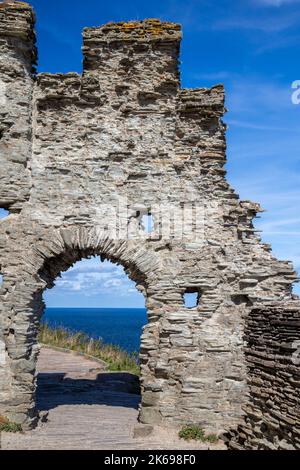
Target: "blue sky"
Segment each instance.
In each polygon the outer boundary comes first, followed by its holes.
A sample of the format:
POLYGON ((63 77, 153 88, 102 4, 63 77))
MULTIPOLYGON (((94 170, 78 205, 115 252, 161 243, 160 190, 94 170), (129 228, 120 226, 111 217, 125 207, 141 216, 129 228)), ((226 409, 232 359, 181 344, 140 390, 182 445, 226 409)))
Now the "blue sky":
MULTIPOLYGON (((182 23, 184 36, 181 53, 182 87, 198 87, 224 83, 226 88, 228 114, 224 117, 228 125, 228 179, 243 199, 249 199, 259 202, 266 211, 256 223, 257 228, 263 230, 263 240, 272 243, 274 253, 280 258, 293 260, 296 268, 300 270, 300 114, 300 105, 292 104, 292 83, 300 78, 299 66, 300 48, 300 0, 153 0, 149 2, 138 0, 116 0, 109 2, 90 0, 35 0, 28 2, 36 8, 39 55, 39 71, 60 72, 81 71, 81 31, 84 26, 97 26, 106 22, 154 17, 182 23)), ((47 304, 58 306, 62 304, 104 306, 119 302, 117 306, 141 306, 142 298, 132 292, 124 275, 118 278, 112 265, 110 279, 121 279, 124 290, 129 290, 126 296, 118 295, 122 288, 109 298, 100 290, 94 289, 92 277, 89 284, 93 293, 86 302, 85 287, 76 291, 66 284, 60 284, 47 295, 47 304)), ((89 262, 92 267, 90 271, 86 261, 79 267, 84 266, 86 275, 106 269, 94 259, 89 262)), ((68 273, 62 279, 68 279, 68 273)))
POLYGON ((101 262, 98 256, 89 260, 85 259, 77 263, 65 273, 62 274, 61 278, 57 279, 55 287, 45 292, 44 297, 47 307, 107 307, 114 308, 121 307, 126 308, 130 307, 143 308, 145 304, 144 296, 137 290, 133 281, 131 281, 125 273, 123 267, 107 261, 101 262))

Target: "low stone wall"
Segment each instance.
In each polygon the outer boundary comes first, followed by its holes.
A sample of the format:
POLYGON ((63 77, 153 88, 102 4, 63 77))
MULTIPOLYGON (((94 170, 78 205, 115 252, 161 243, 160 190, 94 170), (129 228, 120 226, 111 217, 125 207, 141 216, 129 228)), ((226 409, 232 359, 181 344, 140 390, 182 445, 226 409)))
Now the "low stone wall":
POLYGON ((238 427, 237 432, 228 433, 229 447, 235 449, 300 449, 300 428, 299 424, 300 404, 300 302, 296 300, 286 304, 274 303, 253 309, 250 314, 245 328, 246 350, 246 356, 248 367, 249 403, 243 408, 246 414, 245 423, 238 427))

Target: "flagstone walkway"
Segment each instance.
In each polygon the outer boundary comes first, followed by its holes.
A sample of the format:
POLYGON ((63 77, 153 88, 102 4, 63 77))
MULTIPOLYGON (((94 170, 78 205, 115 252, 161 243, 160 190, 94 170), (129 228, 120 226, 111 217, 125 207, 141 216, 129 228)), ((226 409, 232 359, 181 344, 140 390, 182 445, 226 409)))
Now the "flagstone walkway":
MULTIPOLYGON (((8 450, 12 449, 29 450, 48 449, 52 450, 63 449, 69 450, 84 449, 90 450, 103 449, 107 450, 164 449, 207 449, 208 445, 200 443, 187 443, 179 439, 175 431, 160 429, 148 437, 134 438, 134 429, 137 425, 138 409, 140 398, 138 391, 138 382, 135 376, 127 373, 106 373, 104 364, 75 354, 58 351, 47 348, 42 348, 38 363, 38 391, 37 395, 38 405, 45 422, 40 422, 39 426, 34 430, 19 434, 1 433, 1 450, 8 450)), ((208 447, 220 449, 225 447, 221 444, 208 447)))

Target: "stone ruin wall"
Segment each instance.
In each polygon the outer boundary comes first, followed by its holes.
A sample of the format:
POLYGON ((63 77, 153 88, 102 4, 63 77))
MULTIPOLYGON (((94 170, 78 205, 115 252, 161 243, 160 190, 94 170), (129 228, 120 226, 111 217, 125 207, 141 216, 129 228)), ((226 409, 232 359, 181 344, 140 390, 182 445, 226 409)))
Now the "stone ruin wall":
POLYGON ((0 5, 0 82, 6 98, 0 110, 0 206, 9 210, 11 214, 0 222, 0 270, 4 277, 0 298, 0 414, 27 427, 36 423, 34 374, 38 349, 36 334, 43 308, 42 292, 52 285, 57 276, 81 258, 98 255, 122 264, 145 296, 149 320, 141 339, 142 388, 141 423, 177 426, 194 421, 210 431, 224 434, 230 448, 299 448, 299 366, 296 359, 299 334, 299 300, 290 291, 296 275, 290 262, 275 260, 268 245, 261 242, 251 222, 260 210, 259 204, 241 201, 225 180, 226 144, 222 117, 225 111, 223 86, 181 90, 178 63, 181 35, 180 25, 153 20, 105 25, 83 30, 84 74, 35 74, 34 17, 31 7, 19 2, 0 5), (158 207, 179 207, 183 205, 193 206, 192 229, 179 238, 176 223, 164 231, 166 222, 158 207), (121 200, 127 200, 130 210, 118 224, 118 233, 129 226, 129 237, 115 237, 112 214, 121 200), (154 231, 147 235, 140 229, 137 214, 149 210, 154 220, 154 231), (197 307, 190 310, 184 306, 183 293, 196 290, 201 298, 197 307), (203 225, 196 224, 200 206, 203 225))
POLYGON ((299 301, 294 300, 290 302, 275 302, 253 308, 249 314, 246 324, 245 333, 246 346, 245 351, 248 368, 249 401, 244 408, 246 419, 234 430, 225 437, 231 449, 247 449, 288 450, 299 449, 300 428, 299 423, 299 366, 300 362, 299 345, 299 301))

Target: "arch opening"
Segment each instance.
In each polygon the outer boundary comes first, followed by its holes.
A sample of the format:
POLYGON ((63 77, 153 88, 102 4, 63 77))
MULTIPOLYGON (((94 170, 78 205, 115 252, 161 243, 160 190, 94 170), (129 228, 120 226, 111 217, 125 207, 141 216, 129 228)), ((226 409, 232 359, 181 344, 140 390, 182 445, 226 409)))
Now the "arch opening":
MULTIPOLYGON (((131 280, 132 271, 110 261, 103 256, 90 255, 75 262, 66 270, 67 264, 61 265, 61 271, 55 279, 52 278, 58 270, 61 259, 48 261, 40 273, 41 277, 48 282, 43 294, 43 311, 40 316, 41 324, 39 340, 43 344, 38 361, 38 369, 36 397, 36 406, 39 413, 49 413, 60 405, 68 405, 75 418, 77 405, 90 405, 95 408, 95 413, 101 411, 101 406, 122 406, 135 410, 136 415, 141 400, 139 354, 142 329, 147 322, 145 298, 135 287, 137 271, 134 271, 135 281, 131 280), (56 348, 65 348, 84 354, 77 367, 75 360, 56 348), (98 364, 97 370, 87 365, 88 356, 93 356, 98 364)), ((139 279, 139 291, 146 289, 141 278, 139 279)))
POLYGON ((130 352, 135 352, 135 348, 139 348, 139 335, 143 325, 147 321, 144 296, 136 288, 135 284, 125 272, 123 267, 106 260, 101 261, 97 255, 89 259, 83 259, 77 262, 54 281, 54 287, 44 291, 43 297, 46 308, 43 318, 54 326, 61 324, 73 330, 81 330, 95 338, 101 336, 104 342, 120 346, 130 352), (120 330, 120 336, 116 330, 128 327, 132 327, 133 331, 129 331, 130 337, 127 343, 121 337, 128 333, 120 330), (141 315, 136 323, 126 318, 125 313, 141 315), (104 322, 116 321, 114 330, 109 330, 104 322))

